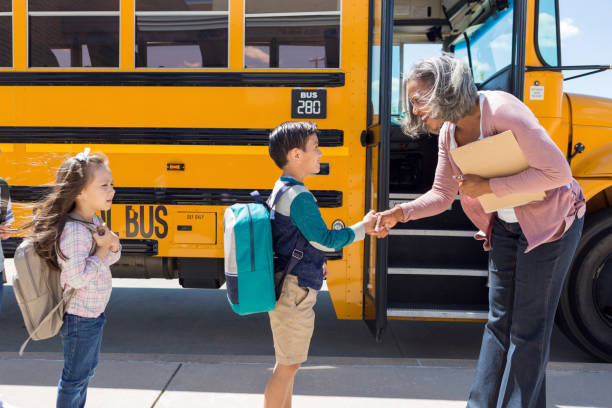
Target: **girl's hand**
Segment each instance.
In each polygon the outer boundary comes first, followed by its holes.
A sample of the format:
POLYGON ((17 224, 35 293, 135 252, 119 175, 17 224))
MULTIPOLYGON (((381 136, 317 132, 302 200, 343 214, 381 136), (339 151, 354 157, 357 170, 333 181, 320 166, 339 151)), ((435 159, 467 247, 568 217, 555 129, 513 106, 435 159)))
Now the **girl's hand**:
POLYGON ((477 175, 470 174, 466 174, 466 175, 454 177, 454 178, 459 184, 459 191, 469 197, 474 198, 481 196, 485 194, 493 193, 493 192, 489 184, 489 179, 484 178, 477 175))
POLYGON ((110 230, 109 229, 107 233, 110 235, 112 243, 111 241, 111 244, 110 249, 112 252, 116 252, 119 250, 120 246, 120 241, 119 237, 115 233, 110 230))
POLYGON ((103 261, 106 257, 113 244, 113 240, 112 233, 107 227, 106 222, 102 224, 97 226, 96 225, 97 233, 92 234, 97 246, 96 250, 94 255, 95 255, 103 261))
POLYGON ((326 279, 328 274, 328 268, 326 263, 324 263, 323 266, 323 279, 326 279))

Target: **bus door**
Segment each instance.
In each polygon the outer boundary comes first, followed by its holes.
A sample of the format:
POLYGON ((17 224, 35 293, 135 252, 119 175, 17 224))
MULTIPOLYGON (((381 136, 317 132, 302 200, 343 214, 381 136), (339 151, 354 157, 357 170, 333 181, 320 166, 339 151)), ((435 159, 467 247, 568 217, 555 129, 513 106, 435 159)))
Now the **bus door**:
MULTIPOLYGON (((400 126, 403 107, 400 100, 400 85, 416 60, 451 52, 469 64, 479 89, 508 91, 522 99, 525 46, 525 0, 501 0, 491 1, 429 0, 418 5, 406 0, 396 0, 394 4, 393 27, 393 47, 391 54, 391 75, 393 87, 387 81, 381 94, 391 95, 391 128, 387 131, 382 127, 390 119, 381 117, 379 152, 374 151, 373 161, 380 157, 381 163, 373 163, 373 168, 379 168, 377 189, 371 190, 378 198, 379 208, 388 198, 388 207, 415 199, 432 188, 438 156, 438 136, 433 132, 425 133, 413 138, 405 137, 400 126), (385 139, 390 131, 389 141, 385 139)), ((376 252, 370 247, 370 255, 388 259, 369 260, 369 277, 364 304, 371 300, 373 306, 366 310, 366 319, 374 317, 373 311, 377 312, 379 331, 386 319, 401 320, 448 320, 463 321, 486 320, 488 311, 487 266, 487 255, 482 249, 482 243, 473 239, 476 230, 464 213, 457 195, 449 208, 437 215, 397 225, 386 240, 377 242, 376 252)), ((387 114, 386 107, 381 98, 380 115, 387 114)), ((382 66, 381 75, 388 72, 389 67, 382 66)))
MULTIPOLYGON (((391 54, 392 44, 393 12, 393 1, 371 0, 370 5, 369 30, 369 50, 367 128, 362 135, 362 143, 366 148, 366 210, 373 209, 380 211, 386 210, 388 206, 390 127, 391 54)), ((379 240, 366 236, 364 256, 363 319, 379 342, 386 326, 387 284, 387 239, 379 240)))

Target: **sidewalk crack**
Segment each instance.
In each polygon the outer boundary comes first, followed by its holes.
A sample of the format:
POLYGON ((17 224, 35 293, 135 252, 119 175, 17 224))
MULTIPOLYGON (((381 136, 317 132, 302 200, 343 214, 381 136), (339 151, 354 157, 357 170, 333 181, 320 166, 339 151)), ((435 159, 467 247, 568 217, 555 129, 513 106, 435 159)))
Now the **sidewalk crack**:
POLYGON ((165 385, 153 403, 150 408, 154 408, 160 399, 175 377, 178 372, 182 367, 184 363, 179 363, 179 364, 165 385))

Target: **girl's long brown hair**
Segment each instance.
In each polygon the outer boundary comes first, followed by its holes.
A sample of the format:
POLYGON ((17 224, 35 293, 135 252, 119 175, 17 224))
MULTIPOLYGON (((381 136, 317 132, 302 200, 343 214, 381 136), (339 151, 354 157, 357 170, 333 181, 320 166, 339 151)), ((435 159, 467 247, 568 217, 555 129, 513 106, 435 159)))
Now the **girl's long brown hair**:
POLYGON ((67 259, 59 248, 59 241, 70 212, 74 210, 76 198, 87 185, 95 168, 108 165, 108 160, 100 154, 88 155, 84 161, 73 157, 64 161, 58 170, 55 182, 52 186, 51 192, 35 206, 37 210, 32 221, 23 228, 33 227, 31 237, 36 252, 51 268, 59 271, 58 258, 67 259))

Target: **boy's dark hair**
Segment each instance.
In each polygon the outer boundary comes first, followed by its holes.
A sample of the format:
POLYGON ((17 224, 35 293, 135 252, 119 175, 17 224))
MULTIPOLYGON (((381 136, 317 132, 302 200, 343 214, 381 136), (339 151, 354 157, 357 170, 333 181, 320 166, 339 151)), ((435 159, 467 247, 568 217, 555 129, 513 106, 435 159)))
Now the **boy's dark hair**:
POLYGON ((287 153, 294 148, 298 148, 302 150, 306 150, 306 144, 310 135, 319 133, 316 124, 309 122, 284 122, 273 130, 270 134, 269 139, 269 154, 278 167, 282 169, 287 163, 287 153))

